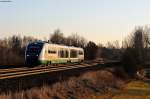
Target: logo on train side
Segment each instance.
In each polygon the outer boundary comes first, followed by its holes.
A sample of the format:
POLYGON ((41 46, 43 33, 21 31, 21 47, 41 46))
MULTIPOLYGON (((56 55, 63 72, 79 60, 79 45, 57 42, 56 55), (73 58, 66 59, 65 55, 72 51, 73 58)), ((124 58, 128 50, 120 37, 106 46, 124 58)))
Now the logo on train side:
POLYGON ((5 2, 3 3, 9 2, 13 2, 10 0, 0 0, 0 2, 5 2))

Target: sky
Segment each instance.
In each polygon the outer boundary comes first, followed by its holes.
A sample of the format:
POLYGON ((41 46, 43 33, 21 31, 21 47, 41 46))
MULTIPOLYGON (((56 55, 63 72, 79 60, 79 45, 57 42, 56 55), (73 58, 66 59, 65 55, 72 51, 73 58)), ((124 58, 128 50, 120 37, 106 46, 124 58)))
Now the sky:
POLYGON ((119 40, 120 42, 130 33, 134 30, 135 26, 144 26, 150 24, 150 8, 149 3, 150 5, 150 0, 10 0, 13 2, 0 2, 0 38, 2 38, 14 35, 20 35, 33 36, 42 39, 48 39, 50 35, 55 31, 53 30, 59 29, 63 32, 65 36, 71 35, 72 33, 76 33, 84 37, 88 40, 95 41, 93 42, 105 44, 108 41, 112 41, 119 40))

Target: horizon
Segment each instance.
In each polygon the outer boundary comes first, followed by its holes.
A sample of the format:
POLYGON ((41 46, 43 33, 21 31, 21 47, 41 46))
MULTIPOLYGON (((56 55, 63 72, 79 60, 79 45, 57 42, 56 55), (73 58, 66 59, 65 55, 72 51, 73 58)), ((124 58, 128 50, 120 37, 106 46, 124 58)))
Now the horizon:
POLYGON ((146 0, 141 1, 141 0, 132 1, 128 0, 124 1, 116 0, 84 0, 82 1, 78 0, 62 1, 54 0, 56 1, 50 0, 43 0, 45 1, 37 0, 36 2, 32 0, 11 0, 11 2, 0 2, 0 13, 4 13, 0 15, 0 28, 1 26, 0 33, 1 38, 3 38, 8 37, 14 35, 28 36, 32 36, 36 38, 44 39, 48 39, 50 35, 55 31, 53 30, 59 29, 63 32, 65 36, 71 35, 72 33, 76 33, 84 37, 89 41, 93 41, 98 44, 99 43, 105 44, 108 41, 113 41, 117 40, 120 42, 130 33, 133 31, 136 26, 144 26, 149 24, 150 20, 149 21, 150 14, 147 13, 150 8, 149 3, 150 5, 150 1, 146 0))

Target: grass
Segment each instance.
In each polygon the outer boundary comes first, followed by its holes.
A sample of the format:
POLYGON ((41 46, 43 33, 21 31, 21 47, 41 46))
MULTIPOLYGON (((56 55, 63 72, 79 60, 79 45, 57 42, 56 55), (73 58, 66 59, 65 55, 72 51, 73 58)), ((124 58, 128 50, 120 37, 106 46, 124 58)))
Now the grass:
POLYGON ((114 91, 113 92, 111 96, 112 99, 150 99, 150 83, 146 81, 133 81, 128 84, 127 85, 124 90, 114 91))

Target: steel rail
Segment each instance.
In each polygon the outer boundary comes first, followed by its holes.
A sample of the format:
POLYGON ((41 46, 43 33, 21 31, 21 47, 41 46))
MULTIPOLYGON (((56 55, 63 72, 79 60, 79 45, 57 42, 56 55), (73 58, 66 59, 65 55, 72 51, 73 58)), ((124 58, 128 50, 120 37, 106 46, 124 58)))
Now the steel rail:
MULTIPOLYGON (((20 68, 16 68, 4 69, 0 69, 0 74, 2 74, 12 72, 25 71, 33 70, 46 68, 50 66, 53 68, 54 67, 56 67, 52 65, 46 66, 39 65, 41 66, 37 66, 33 68, 24 67, 20 68)), ((89 63, 89 61, 87 62, 85 61, 84 63, 80 63, 80 64, 84 64, 89 63)), ((65 66, 68 65, 77 65, 75 64, 66 64, 65 66)), ((63 66, 62 64, 60 65, 59 64, 56 66, 63 66)), ((94 62, 96 61, 92 61, 90 62, 94 62)))
MULTIPOLYGON (((1 70, 0 73, 1 74, 2 74, 13 72, 23 71, 27 71, 31 70, 29 71, 33 70, 42 69, 52 67, 50 68, 55 68, 55 65, 43 66, 45 65, 41 66, 37 66, 32 68, 25 67, 21 68, 16 68, 6 69, 0 69, 1 70)), ((59 67, 65 66, 67 66, 70 65, 68 66, 72 65, 76 65, 74 64, 65 64, 67 65, 60 64, 62 65, 57 65, 57 67, 61 66, 59 67)))
POLYGON ((48 66, 50 67, 43 68, 29 69, 24 71, 12 72, 5 74, 1 74, 0 77, 3 76, 8 75, 12 75, 17 73, 17 74, 21 73, 25 73, 23 72, 27 73, 39 71, 42 71, 48 69, 57 69, 66 68, 75 67, 79 65, 73 65, 67 66, 69 65, 63 65, 65 66, 54 67, 48 66))
POLYGON ((64 66, 57 67, 53 68, 52 67, 40 69, 38 69, 27 71, 22 71, 9 73, 5 74, 1 74, 0 76, 0 80, 3 79, 5 79, 12 78, 25 76, 37 74, 47 73, 50 72, 59 71, 71 69, 80 68, 84 67, 88 67, 99 64, 97 63, 91 63, 93 64, 88 64, 80 65, 82 64, 78 65, 64 66))

